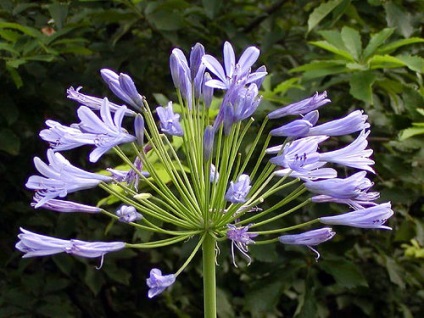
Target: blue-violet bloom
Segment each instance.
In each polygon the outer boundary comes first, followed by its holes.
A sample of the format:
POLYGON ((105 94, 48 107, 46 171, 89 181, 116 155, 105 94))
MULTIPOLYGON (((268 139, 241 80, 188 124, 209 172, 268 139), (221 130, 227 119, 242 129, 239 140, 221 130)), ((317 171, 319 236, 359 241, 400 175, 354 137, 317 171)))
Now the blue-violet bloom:
POLYGON ((314 96, 305 99, 301 101, 290 104, 282 108, 276 110, 268 114, 268 118, 273 119, 279 118, 290 115, 300 115, 308 113, 332 101, 327 98, 327 93, 325 90, 321 95, 317 91, 314 96))
POLYGON ((313 230, 302 233, 301 234, 283 235, 279 237, 279 241, 284 244, 293 245, 304 245, 316 253, 316 260, 318 260, 320 256, 319 252, 312 247, 322 243, 331 239, 336 233, 330 228, 320 228, 322 229, 313 230))
MULTIPOLYGON (((101 208, 78 203, 70 201, 61 200, 55 199, 50 199, 41 206, 43 208, 54 211, 58 212, 67 213, 73 212, 92 213, 99 213, 101 210, 101 208)), ((33 197, 34 202, 31 203, 31 206, 35 206, 44 198, 37 193, 33 197)))
POLYGON ((172 285, 175 281, 175 275, 173 274, 166 275, 162 275, 162 273, 159 269, 153 268, 150 272, 150 276, 151 277, 147 278, 146 282, 149 288, 148 295, 149 298, 152 298, 160 294, 168 287, 172 285))
POLYGON ((247 196, 249 192, 251 187, 250 184, 250 178, 247 174, 243 174, 241 175, 240 175, 236 182, 231 181, 230 184, 229 188, 226 193, 225 198, 228 201, 232 203, 242 203, 246 202, 246 196, 247 196))
POLYGON ((357 210, 339 215, 333 216, 323 217, 319 218, 320 222, 324 224, 331 225, 341 225, 362 228, 367 228, 384 229, 391 230, 391 228, 383 225, 394 213, 391 207, 390 201, 385 203, 363 209, 357 210))
POLYGON ((249 233, 248 230, 251 225, 244 226, 238 227, 232 224, 228 224, 227 238, 232 241, 231 246, 232 258, 234 266, 237 267, 235 260, 234 245, 248 260, 248 266, 251 262, 251 258, 248 254, 248 245, 255 243, 252 239, 259 234, 253 233, 249 233))
POLYGON ((129 206, 123 205, 116 211, 116 215, 119 217, 119 221, 127 223, 137 221, 135 220, 140 220, 143 218, 142 214, 138 213, 135 208, 134 206, 129 206))
POLYGON ((157 107, 157 113, 159 117, 161 130, 165 133, 176 136, 183 136, 183 131, 181 125, 179 121, 180 115, 178 114, 174 114, 171 100, 166 107, 160 107, 162 106, 157 107))

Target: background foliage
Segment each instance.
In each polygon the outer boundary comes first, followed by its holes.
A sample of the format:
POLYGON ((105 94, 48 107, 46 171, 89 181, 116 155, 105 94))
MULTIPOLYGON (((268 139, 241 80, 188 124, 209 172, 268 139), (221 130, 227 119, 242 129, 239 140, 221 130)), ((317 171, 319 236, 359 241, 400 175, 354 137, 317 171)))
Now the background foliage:
MULTIPOLYGON (((222 246, 218 261, 219 317, 424 317, 424 194, 424 131, 423 40, 424 3, 419 0, 366 0, 291 1, 215 0, 190 1, 176 0, 148 1, 137 0, 95 1, 86 0, 50 1, 2 0, 0 4, 0 77, 1 81, 0 108, 0 204, 2 208, 0 222, 0 317, 198 317, 202 311, 200 259, 196 259, 178 280, 171 292, 152 300, 147 300, 145 280, 150 268, 159 264, 167 272, 172 272, 191 250, 190 243, 173 248, 142 252, 129 251, 108 255, 102 270, 95 270, 96 262, 62 255, 22 261, 14 246, 19 226, 64 238, 103 239, 108 225, 101 216, 81 215, 60 215, 47 211, 34 211, 29 206, 32 194, 23 187, 27 177, 34 172, 32 158, 36 155, 44 159, 46 146, 37 138, 46 118, 54 118, 64 123, 75 122, 75 104, 65 98, 66 87, 82 85, 86 93, 102 96, 107 92, 98 75, 99 68, 105 67, 130 74, 153 106, 162 95, 172 98, 174 91, 168 69, 168 56, 174 46, 187 52, 194 43, 201 42, 211 54, 221 56, 222 41, 230 40, 239 52, 252 43, 262 49, 261 61, 271 73, 263 88, 264 102, 259 110, 258 121, 271 109, 326 89, 333 103, 322 111, 322 117, 330 119, 357 108, 367 110, 372 127, 371 144, 377 164, 375 180, 384 200, 392 201, 396 215, 389 223, 393 228, 392 232, 339 229, 337 239, 319 247, 322 257, 317 264, 308 249, 271 246, 251 248, 254 261, 250 267, 235 268, 229 263, 228 246, 222 246)), ((91 170, 100 169, 106 166, 87 166, 85 149, 66 154, 73 163, 91 170)), ((112 226, 106 238, 132 240, 135 236, 124 226, 112 226)), ((95 204, 102 194, 88 191, 75 194, 74 199, 95 204)), ((321 215, 341 208, 331 205, 314 205, 306 213, 321 215)), ((113 165, 113 157, 106 164, 113 165)))

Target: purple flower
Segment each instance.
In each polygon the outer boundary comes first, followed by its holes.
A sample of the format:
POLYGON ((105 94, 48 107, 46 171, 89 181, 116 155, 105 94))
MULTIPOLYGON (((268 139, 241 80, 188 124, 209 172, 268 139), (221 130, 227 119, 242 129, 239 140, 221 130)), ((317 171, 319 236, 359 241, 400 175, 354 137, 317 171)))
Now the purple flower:
POLYGON ((14 246, 21 252, 25 253, 24 258, 52 255, 64 252, 70 254, 88 258, 103 257, 106 253, 120 250, 125 247, 125 242, 87 242, 73 239, 69 240, 65 240, 34 233, 21 228, 22 233, 17 236, 21 240, 14 246))
MULTIPOLYGON (((55 121, 51 120, 47 120, 46 125, 51 128, 42 130, 39 135, 45 141, 49 142, 50 147, 56 151, 61 151, 73 149, 87 144, 91 144, 91 139, 89 138, 76 127, 71 127, 65 126, 55 121)), ((89 137, 94 138, 94 135, 89 137)))
POLYGON ((57 197, 64 197, 69 193, 94 187, 103 181, 107 182, 113 180, 110 177, 93 173, 90 173, 73 166, 59 153, 55 153, 50 148, 47 152, 47 154, 49 165, 46 164, 37 157, 34 158, 34 163, 37 169, 44 177, 40 176, 31 176, 26 183, 26 187, 37 191, 38 198, 35 208, 37 208, 43 205, 48 201, 57 197))
POLYGON ((119 98, 136 109, 141 109, 143 106, 143 98, 138 92, 130 76, 123 73, 117 74, 111 70, 107 69, 103 69, 100 71, 103 79, 107 84, 112 92, 119 98))
POLYGON ((142 214, 138 213, 135 208, 136 207, 123 205, 116 211, 116 215, 119 217, 119 221, 127 223, 137 221, 135 220, 140 220, 143 218, 142 214))
POLYGON ((234 102, 234 122, 238 122, 244 119, 248 118, 255 112, 261 101, 261 96, 258 97, 258 87, 253 83, 246 88, 243 88, 238 91, 238 98, 234 102))
POLYGON ((251 225, 244 226, 238 227, 232 224, 228 224, 227 238, 232 241, 231 246, 232 258, 234 266, 237 267, 235 262, 234 245, 248 260, 250 266, 251 259, 248 253, 248 245, 255 242, 251 239, 259 235, 255 233, 249 233, 248 230, 251 225))
POLYGON ((309 136, 314 135, 318 135, 339 136, 349 134, 369 128, 370 124, 366 122, 368 117, 367 115, 363 115, 363 111, 358 110, 351 113, 345 117, 340 119, 334 120, 311 128, 308 134, 309 136))
POLYGON ((236 64, 235 55, 232 45, 228 42, 225 42, 223 51, 224 61, 224 69, 215 57, 208 55, 204 55, 202 59, 205 66, 214 74, 219 78, 217 79, 208 81, 206 85, 214 88, 223 89, 229 89, 234 84, 240 82, 247 84, 252 83, 264 77, 268 72, 262 71, 251 73, 251 68, 258 58, 260 52, 257 48, 252 46, 247 48, 243 53, 236 64))
POLYGON ((353 199, 362 194, 367 192, 371 188, 373 184, 369 179, 365 177, 367 172, 361 171, 349 177, 344 179, 336 178, 326 180, 312 181, 306 181, 305 185, 308 190, 314 193, 321 194, 333 197, 340 199, 353 199))
POLYGON ((86 140, 87 144, 91 143, 97 147, 90 154, 89 158, 90 162, 96 162, 102 155, 115 146, 119 144, 131 142, 136 140, 136 137, 129 134, 126 130, 121 127, 126 107, 124 106, 116 112, 112 120, 110 109, 109 102, 105 97, 100 112, 101 119, 91 110, 88 107, 82 106, 78 109, 78 116, 81 122, 75 126, 79 128, 84 134, 80 136, 82 141, 86 140))
POLYGON ((275 136, 299 137, 307 136, 310 130, 316 123, 319 117, 319 114, 317 110, 307 113, 302 119, 292 121, 292 122, 270 131, 270 135, 275 136))
POLYGON ((211 80, 212 80, 212 78, 208 72, 204 72, 204 77, 202 85, 202 94, 203 100, 205 104, 206 108, 209 108, 212 102, 214 90, 214 88, 212 87, 207 86, 206 83, 211 80))
POLYGON ((172 106, 172 102, 169 102, 167 106, 168 107, 160 107, 162 106, 157 107, 157 113, 159 117, 160 123, 161 128, 162 132, 166 133, 170 135, 179 136, 183 136, 183 131, 181 125, 179 121, 180 115, 178 114, 174 114, 172 106))
POLYGON ((203 142, 203 146, 204 158, 205 160, 209 160, 211 156, 213 150, 214 138, 214 130, 212 126, 207 126, 204 133, 203 142))
POLYGON ((151 277, 147 278, 146 282, 149 288, 148 295, 149 298, 152 298, 160 294, 168 287, 172 285, 175 281, 175 275, 173 274, 166 275, 162 275, 162 273, 159 269, 153 268, 150 272, 150 276, 151 277))
MULTIPOLYGON (((82 88, 81 86, 76 89, 76 90, 72 87, 70 87, 67 91, 67 98, 71 99, 76 101, 82 105, 86 106, 94 110, 100 110, 101 107, 103 103, 104 98, 99 98, 83 94, 79 92, 82 88)), ((123 107, 125 105, 118 105, 114 103, 110 102, 109 103, 109 104, 111 112, 115 112, 119 109, 123 107)), ((125 111, 125 115, 134 116, 135 116, 135 112, 127 108, 125 111)))
POLYGON ((329 179, 337 177, 337 171, 331 168, 320 168, 326 163, 318 162, 313 164, 303 166, 303 171, 295 171, 289 168, 279 169, 274 172, 274 176, 281 177, 290 176, 288 177, 299 178, 303 180, 329 179))
MULTIPOLYGON (((140 179, 140 177, 138 173, 132 169, 126 170, 120 170, 109 168, 106 170, 108 171, 112 174, 112 178, 117 182, 125 182, 129 185, 133 187, 137 192, 140 179)), ((142 170, 143 166, 142 162, 138 156, 137 156, 133 164, 136 169, 146 178, 150 176, 149 172, 145 171, 142 170)))
POLYGON ((293 103, 284 107, 271 112, 268 116, 270 119, 274 119, 279 118, 290 115, 299 115, 308 113, 330 102, 330 99, 327 99, 327 93, 324 91, 321 95, 317 91, 314 96, 311 97, 298 102, 293 103))
MULTIPOLYGON (((55 199, 51 199, 44 203, 41 207, 49 210, 66 213, 72 212, 93 213, 98 213, 102 210, 98 207, 90 206, 70 201, 60 200, 55 199)), ((37 207, 37 204, 44 198, 37 193, 33 198, 34 202, 30 205, 37 207)))
POLYGON ((279 241, 284 244, 293 245, 304 245, 317 254, 316 260, 318 260, 320 256, 319 252, 312 247, 322 243, 331 239, 336 233, 330 228, 320 228, 322 229, 313 230, 302 233, 301 234, 283 235, 279 237, 279 241))
POLYGON ((142 146, 144 143, 144 129, 145 125, 144 124, 144 120, 141 114, 137 114, 135 119, 134 122, 134 127, 136 138, 138 145, 142 146))
POLYGON ((343 148, 333 151, 319 154, 319 161, 330 162, 346 166, 368 171, 374 173, 374 170, 369 166, 374 164, 374 161, 369 158, 374 151, 371 149, 365 149, 368 144, 367 138, 370 132, 362 131, 358 137, 350 144, 343 148))
POLYGON ((242 203, 246 202, 246 196, 247 196, 249 192, 251 187, 250 184, 250 177, 245 174, 241 174, 235 183, 232 181, 230 182, 230 186, 226 193, 225 198, 228 201, 232 203, 242 203))
POLYGON ((334 216, 322 217, 319 219, 321 223, 331 225, 342 225, 356 227, 361 228, 365 228, 386 229, 391 230, 391 228, 383 225, 394 213, 391 207, 391 202, 385 203, 363 209, 358 210, 334 216))
MULTIPOLYGON (((297 172, 305 172, 311 164, 314 164, 318 162, 320 158, 320 156, 317 151, 318 147, 318 144, 327 139, 328 139, 328 136, 312 136, 299 139, 291 142, 285 145, 283 149, 282 154, 270 159, 270 162, 274 164, 285 168, 289 168, 297 172)), ((282 146, 278 146, 267 149, 267 153, 277 153, 281 151, 282 146)))
POLYGON ((219 179, 219 173, 216 168, 215 165, 211 164, 210 169, 210 182, 212 183, 216 183, 219 179))

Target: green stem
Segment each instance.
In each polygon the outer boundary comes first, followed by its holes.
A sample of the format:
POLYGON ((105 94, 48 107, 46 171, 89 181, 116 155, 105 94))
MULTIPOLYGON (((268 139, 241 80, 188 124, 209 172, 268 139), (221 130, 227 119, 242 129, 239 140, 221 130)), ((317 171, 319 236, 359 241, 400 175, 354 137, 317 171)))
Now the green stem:
POLYGON ((207 233, 203 242, 203 274, 204 296, 204 318, 216 318, 216 284, 215 265, 216 259, 215 249, 216 239, 209 233, 207 233))

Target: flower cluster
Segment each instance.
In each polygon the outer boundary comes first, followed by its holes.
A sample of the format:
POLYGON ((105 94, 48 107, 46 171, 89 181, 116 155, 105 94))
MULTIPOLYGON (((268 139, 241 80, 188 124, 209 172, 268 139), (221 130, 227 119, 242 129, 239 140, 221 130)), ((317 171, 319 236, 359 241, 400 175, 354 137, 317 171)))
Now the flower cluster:
POLYGON ((132 243, 116 242, 87 242, 74 239, 67 240, 41 235, 22 229, 16 248, 25 253, 24 257, 44 256, 63 252, 82 257, 103 257, 107 253, 127 248, 155 248, 195 239, 196 245, 189 257, 174 274, 163 275, 161 269, 153 268, 147 281, 149 298, 156 296, 172 285, 202 246, 205 271, 215 266, 215 246, 222 241, 230 241, 232 261, 236 267, 237 249, 250 265, 249 245, 279 243, 309 247, 320 258, 316 246, 333 238, 336 232, 330 227, 310 228, 317 224, 379 229, 391 229, 384 223, 393 213, 390 203, 376 203, 379 194, 370 190, 374 183, 366 175, 375 172, 367 139, 370 133, 368 118, 362 111, 355 111, 342 118, 319 124, 319 108, 331 103, 326 92, 318 93, 301 101, 274 110, 264 119, 253 141, 245 148, 245 136, 252 132, 253 115, 262 101, 258 91, 267 72, 264 66, 251 70, 259 57, 259 49, 252 46, 247 48, 237 60, 231 43, 225 42, 223 52, 223 65, 216 58, 207 54, 202 44, 196 44, 187 58, 180 49, 174 49, 170 57, 171 76, 177 90, 178 100, 152 109, 128 75, 105 69, 101 70, 101 75, 113 94, 126 105, 120 105, 103 98, 81 94, 81 87, 68 89, 68 98, 80 103, 77 112, 80 122, 67 126, 52 120, 46 120, 47 129, 40 131, 40 137, 51 146, 47 153, 48 164, 36 157, 33 162, 40 174, 29 177, 26 187, 35 191, 33 206, 59 212, 97 213, 145 231, 161 234, 162 240, 132 243), (74 166, 63 156, 61 152, 84 146, 94 147, 88 158, 93 163, 111 151, 123 160, 121 167, 105 167, 109 174, 88 172, 74 166), (298 211, 311 202, 315 203, 330 202, 346 205, 349 210, 343 214, 319 217, 287 228, 280 228, 275 221, 298 211), (73 192, 100 186, 107 194, 116 196, 121 202, 118 206, 96 207, 61 199, 73 192), (332 151, 323 152, 321 145, 331 138, 355 134, 350 143, 332 151), (288 187, 295 187, 292 192, 271 206, 266 204, 266 199, 288 187), (271 120, 274 128, 270 130, 258 158, 253 155, 271 120), (355 172, 344 178, 337 177, 339 168, 355 172), (211 112, 211 106, 214 94, 219 106, 218 112, 211 112), (133 121, 132 127, 123 128, 124 116, 133 121), (312 195, 299 203, 298 198, 308 190, 312 195), (139 192, 141 184, 155 194, 139 192), (285 233, 303 228, 309 228, 300 233, 285 233), (282 117, 296 116, 284 122, 282 117), (120 148, 120 144, 128 144, 124 151, 120 148), (271 139, 276 145, 270 146, 271 139))

